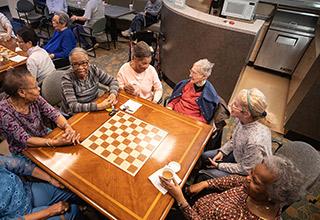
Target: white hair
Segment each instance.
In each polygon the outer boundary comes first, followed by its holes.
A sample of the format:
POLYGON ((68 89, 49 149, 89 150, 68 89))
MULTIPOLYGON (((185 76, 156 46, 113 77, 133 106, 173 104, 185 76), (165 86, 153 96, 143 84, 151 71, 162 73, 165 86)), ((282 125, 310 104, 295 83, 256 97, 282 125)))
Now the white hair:
POLYGON ((208 78, 211 75, 213 67, 215 64, 210 62, 208 59, 201 59, 194 63, 195 64, 193 65, 198 67, 200 72, 205 76, 208 78))

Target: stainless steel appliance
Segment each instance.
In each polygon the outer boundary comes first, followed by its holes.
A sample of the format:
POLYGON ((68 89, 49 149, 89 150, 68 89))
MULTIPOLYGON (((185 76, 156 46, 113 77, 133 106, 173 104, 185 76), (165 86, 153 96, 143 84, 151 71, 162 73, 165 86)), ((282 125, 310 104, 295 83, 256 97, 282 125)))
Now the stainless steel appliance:
POLYGON ((277 9, 277 10, 257 56, 254 65, 263 67, 291 75, 306 49, 314 36, 317 22, 319 15, 314 14, 282 9, 277 9))
POLYGON ((255 13, 256 8, 258 0, 225 0, 223 6, 221 13, 222 15, 231 17, 238 18, 246 20, 253 20, 255 13))

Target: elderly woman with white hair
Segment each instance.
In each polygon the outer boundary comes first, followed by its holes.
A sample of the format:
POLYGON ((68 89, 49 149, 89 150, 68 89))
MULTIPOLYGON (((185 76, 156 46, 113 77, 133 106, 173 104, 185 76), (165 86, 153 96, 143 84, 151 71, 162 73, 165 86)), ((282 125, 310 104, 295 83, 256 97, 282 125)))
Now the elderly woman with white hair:
POLYGON ((250 175, 246 177, 234 175, 211 179, 190 186, 186 188, 186 192, 190 195, 195 195, 206 190, 215 191, 204 196, 197 195, 198 198, 191 207, 191 200, 187 201, 182 192, 180 186, 161 177, 160 178, 161 183, 176 200, 181 211, 187 219, 226 219, 230 220, 247 219, 257 220, 260 219, 281 219, 280 216, 282 208, 302 198, 305 192, 303 183, 304 179, 302 174, 289 159, 276 156, 270 156, 263 159, 263 161, 255 166, 251 171, 250 175))
POLYGON ((76 47, 76 40, 74 35, 72 31, 68 26, 70 20, 68 15, 64 12, 56 12, 53 17, 52 19, 52 23, 53 27, 55 30, 53 35, 44 47, 44 48, 49 54, 51 59, 58 58, 62 58, 67 59, 71 50, 76 47))
POLYGON ((266 96, 259 90, 255 88, 251 89, 245 89, 241 90, 232 103, 230 107, 231 112, 231 116, 235 117, 237 124, 233 133, 232 138, 219 149, 205 152, 202 155, 202 162, 212 169, 205 170, 201 170, 200 173, 203 173, 210 177, 219 177, 233 174, 248 175, 250 171, 254 166, 262 161, 263 157, 272 155, 272 149, 271 132, 269 128, 262 123, 267 115, 266 109, 267 105, 266 96))
POLYGON ((215 89, 211 83, 207 79, 211 74, 214 64, 210 62, 206 59, 201 59, 193 64, 192 68, 190 70, 190 79, 180 81, 176 86, 173 91, 168 103, 167 107, 173 110, 184 114, 203 122, 208 123, 212 121, 216 108, 219 102, 219 97, 215 89))

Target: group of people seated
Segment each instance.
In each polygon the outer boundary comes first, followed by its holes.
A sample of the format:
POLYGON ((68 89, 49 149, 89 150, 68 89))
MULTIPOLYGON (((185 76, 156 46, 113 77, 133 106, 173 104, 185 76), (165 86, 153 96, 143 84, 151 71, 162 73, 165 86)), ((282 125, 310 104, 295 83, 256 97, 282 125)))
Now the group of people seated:
MULTIPOLYGON (((2 200, 0 207, 0 218, 49 219, 82 219, 77 205, 81 203, 80 199, 63 188, 61 184, 26 159, 22 153, 25 149, 35 147, 52 147, 67 146, 79 144, 80 134, 71 127, 66 118, 80 112, 100 111, 115 105, 120 90, 158 104, 163 94, 162 85, 155 68, 150 65, 152 55, 149 45, 142 41, 132 47, 132 59, 121 66, 116 77, 110 75, 95 65, 91 64, 86 49, 78 48, 72 30, 68 28, 68 15, 63 12, 56 12, 53 18, 55 32, 51 40, 42 49, 37 45, 38 39, 33 30, 25 27, 17 32, 17 40, 20 48, 28 52, 27 71, 13 70, 6 75, 2 88, 6 96, 0 103, 0 134, 7 139, 12 157, 0 156, 0 192, 2 200), (55 71, 52 59, 58 57, 68 58, 71 66, 63 75, 61 84, 62 92, 62 101, 60 110, 53 107, 40 95, 40 86, 44 78, 55 71), (45 137, 51 130, 48 126, 48 121, 63 130, 63 134, 55 139, 45 137), (107 88, 108 95, 98 103, 99 83, 107 88), (47 182, 30 182, 20 179, 19 175, 28 175, 47 182)), ((280 219, 282 208, 301 198, 303 194, 303 175, 288 159, 272 155, 271 132, 266 121, 268 104, 265 96, 258 88, 242 89, 235 97, 230 105, 231 116, 235 118, 236 125, 231 139, 218 149, 203 152, 200 159, 199 182, 182 190, 176 183, 159 177, 162 185, 176 200, 181 213, 188 219, 280 219)), ((214 64, 207 59, 200 59, 194 63, 189 71, 189 79, 183 80, 176 85, 167 104, 167 108, 203 123, 214 124, 214 115, 221 99, 214 87, 208 79, 213 71, 214 64)), ((88 21, 86 12, 84 17, 73 16, 72 20, 88 21)), ((94 8, 99 1, 90 0, 86 8, 94 8)), ((11 37, 9 25, 6 30, 11 37)), ((151 3, 159 2, 150 0, 151 3)))

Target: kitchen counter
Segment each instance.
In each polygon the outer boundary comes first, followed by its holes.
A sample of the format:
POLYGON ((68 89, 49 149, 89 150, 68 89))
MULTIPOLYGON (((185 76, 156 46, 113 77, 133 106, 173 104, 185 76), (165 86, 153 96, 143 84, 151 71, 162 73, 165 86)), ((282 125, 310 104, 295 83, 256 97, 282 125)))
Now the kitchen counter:
POLYGON ((295 7, 303 9, 320 10, 320 1, 306 0, 260 0, 260 2, 264 2, 269 3, 282 5, 286 6, 295 7))
POLYGON ((176 6, 172 3, 167 1, 168 0, 164 0, 164 4, 172 10, 179 14, 189 18, 190 19, 203 23, 222 28, 250 34, 257 34, 261 28, 264 22, 263 20, 258 19, 253 22, 248 22, 229 19, 223 18, 205 13, 202 12, 190 7, 187 4, 185 7, 181 8, 176 6))

